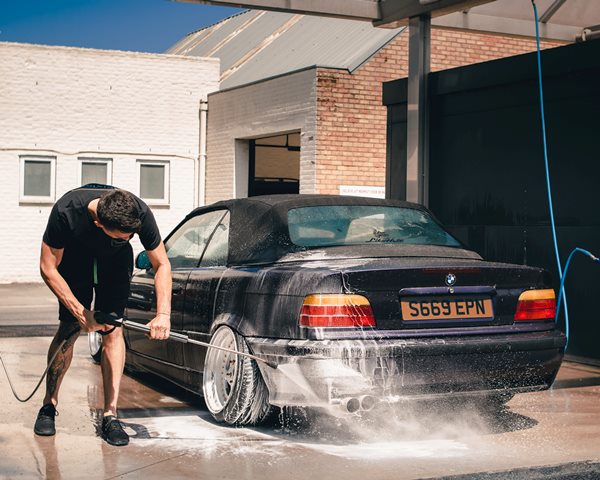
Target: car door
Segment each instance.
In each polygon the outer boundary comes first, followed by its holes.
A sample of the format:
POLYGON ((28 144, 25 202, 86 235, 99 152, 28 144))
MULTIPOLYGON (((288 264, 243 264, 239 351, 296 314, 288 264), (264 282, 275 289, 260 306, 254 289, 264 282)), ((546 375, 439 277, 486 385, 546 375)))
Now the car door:
MULTIPOLYGON (((165 242, 165 248, 171 265, 173 283, 172 292, 171 331, 181 333, 183 329, 183 313, 187 282, 191 271, 197 268, 208 241, 223 215, 223 210, 193 216, 185 221, 171 233, 165 242)), ((159 373, 183 382, 183 344, 173 341, 156 341, 148 339, 144 334, 129 330, 128 339, 131 350, 151 362, 152 368, 159 373)), ((129 320, 147 324, 156 314, 156 301, 154 285, 154 272, 152 268, 136 274, 132 282, 127 314, 129 320)))
MULTIPOLYGON (((215 296, 227 271, 227 263, 229 247, 229 236, 230 214, 225 211, 213 234, 203 254, 199 267, 191 271, 188 280, 183 316, 183 328, 190 337, 205 342, 210 341, 210 329, 215 312, 215 296)), ((185 367, 195 370, 191 374, 188 383, 197 389, 199 378, 197 374, 202 371, 206 349, 195 345, 187 344, 183 346, 185 367)))

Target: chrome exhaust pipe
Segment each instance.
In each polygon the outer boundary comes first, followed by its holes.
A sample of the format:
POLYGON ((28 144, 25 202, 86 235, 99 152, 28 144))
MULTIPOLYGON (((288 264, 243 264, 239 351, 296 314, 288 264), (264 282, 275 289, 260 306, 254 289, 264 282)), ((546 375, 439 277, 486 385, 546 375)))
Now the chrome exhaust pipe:
POLYGON ((341 408, 349 413, 356 413, 360 410, 361 406, 360 400, 358 398, 354 397, 349 397, 341 399, 340 404, 341 408))
POLYGON ((364 395, 358 398, 359 401, 361 410, 366 411, 370 411, 374 408, 377 403, 377 399, 374 397, 370 395, 364 395))

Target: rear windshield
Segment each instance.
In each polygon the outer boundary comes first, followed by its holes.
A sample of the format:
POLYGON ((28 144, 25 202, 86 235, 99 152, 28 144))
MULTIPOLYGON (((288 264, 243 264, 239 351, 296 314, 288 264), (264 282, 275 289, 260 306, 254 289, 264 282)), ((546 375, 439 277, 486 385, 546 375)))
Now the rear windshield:
POLYGON ((288 211, 288 223, 290 238, 294 244, 305 247, 317 247, 374 244, 405 244, 434 245, 458 247, 462 245, 448 233, 425 212, 416 209, 396 207, 368 206, 355 205, 353 206, 323 206, 296 208, 288 211))

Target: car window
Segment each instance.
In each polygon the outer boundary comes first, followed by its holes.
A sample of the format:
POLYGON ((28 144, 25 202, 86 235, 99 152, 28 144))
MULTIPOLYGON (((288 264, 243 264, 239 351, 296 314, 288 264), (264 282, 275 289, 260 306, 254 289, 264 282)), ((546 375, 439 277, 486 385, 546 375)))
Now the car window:
POLYGON ((300 246, 312 247, 386 243, 384 244, 411 244, 451 246, 458 247, 462 245, 440 226, 427 212, 412 208, 353 205, 355 206, 323 206, 296 208, 288 211, 288 225, 290 237, 293 243, 300 246))
POLYGON ((172 268, 194 268, 198 266, 200 259, 208 241, 216 227, 227 212, 223 210, 219 210, 196 216, 191 218, 177 229, 169 238, 165 244, 167 255, 170 261, 172 268))
POLYGON ((229 229, 229 214, 227 213, 222 219, 217 226, 202 257, 200 267, 223 266, 227 265, 228 253, 229 229))

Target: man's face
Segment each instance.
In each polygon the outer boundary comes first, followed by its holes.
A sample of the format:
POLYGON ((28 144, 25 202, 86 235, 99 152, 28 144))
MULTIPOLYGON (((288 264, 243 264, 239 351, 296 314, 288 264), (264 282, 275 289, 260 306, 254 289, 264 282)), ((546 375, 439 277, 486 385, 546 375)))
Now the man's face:
POLYGON ((129 233, 118 230, 109 229, 103 225, 98 221, 94 221, 95 225, 99 228, 108 236, 113 239, 125 242, 129 241, 133 237, 134 233, 129 233))

